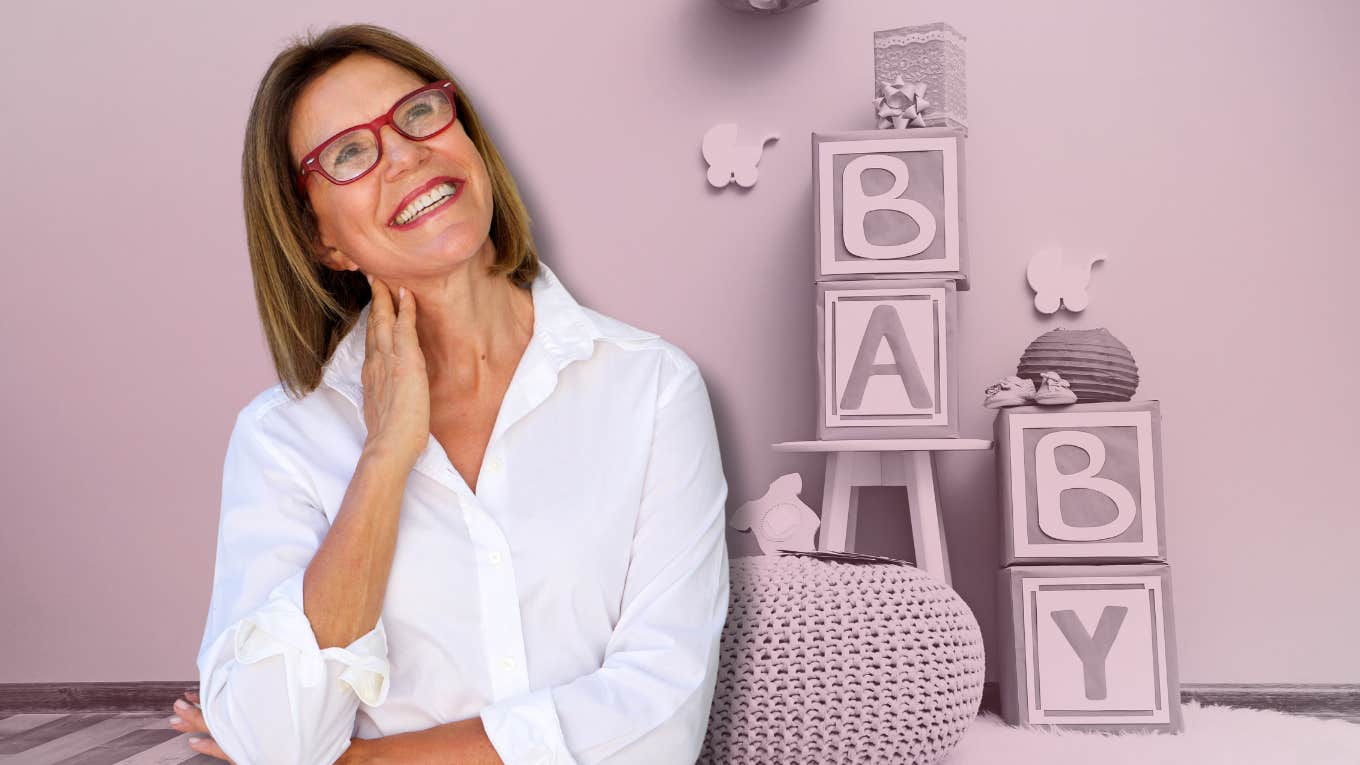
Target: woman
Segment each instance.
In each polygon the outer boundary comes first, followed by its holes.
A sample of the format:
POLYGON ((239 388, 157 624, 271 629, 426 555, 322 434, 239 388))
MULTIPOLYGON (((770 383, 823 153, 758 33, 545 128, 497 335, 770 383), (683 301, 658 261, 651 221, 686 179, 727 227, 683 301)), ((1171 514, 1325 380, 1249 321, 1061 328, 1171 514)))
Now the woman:
POLYGON ((179 731, 211 733, 194 748, 240 764, 337 762, 693 763, 706 730, 728 597, 724 478, 707 390, 692 359, 666 340, 580 306, 537 256, 514 184, 465 96, 439 61, 381 27, 358 25, 333 29, 281 52, 261 81, 247 128, 243 174, 248 239, 260 315, 281 381, 241 411, 228 444, 212 601, 198 658, 201 691, 171 719, 179 731))

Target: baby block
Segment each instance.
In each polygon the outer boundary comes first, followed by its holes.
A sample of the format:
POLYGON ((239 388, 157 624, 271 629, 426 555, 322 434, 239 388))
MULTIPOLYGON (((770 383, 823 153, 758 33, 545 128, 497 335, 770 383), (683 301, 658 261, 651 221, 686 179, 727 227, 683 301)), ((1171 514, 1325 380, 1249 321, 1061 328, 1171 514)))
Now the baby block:
POLYGON ((1170 570, 1166 564, 1131 564, 1127 565, 1017 566, 1000 570, 998 587, 1002 646, 1001 689, 1003 717, 1012 724, 1049 725, 1086 730, 1143 730, 1178 733, 1182 727, 1171 599, 1170 570))
POLYGON ((949 347, 953 335, 955 295, 952 282, 938 279, 878 279, 862 281, 823 282, 817 285, 819 396, 818 439, 953 437, 958 435, 955 363, 949 347))
POLYGON ((1039 562, 1116 562, 1165 560, 1164 509, 1162 498, 1160 417, 1158 401, 1134 401, 1050 406, 1024 406, 1001 409, 995 422, 999 475, 998 485, 1004 534, 1003 565, 1039 562))
POLYGON ((883 276, 948 278, 959 281, 958 288, 967 290, 963 216, 963 132, 947 128, 914 128, 901 130, 872 130, 812 134, 816 276, 819 281, 883 276))

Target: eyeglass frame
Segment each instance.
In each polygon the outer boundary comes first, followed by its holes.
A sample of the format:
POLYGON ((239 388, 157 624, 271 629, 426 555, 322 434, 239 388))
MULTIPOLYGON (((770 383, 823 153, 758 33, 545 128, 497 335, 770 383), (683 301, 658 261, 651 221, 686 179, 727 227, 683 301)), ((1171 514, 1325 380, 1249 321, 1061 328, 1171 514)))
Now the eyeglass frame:
POLYGON ((380 130, 385 125, 390 125, 396 132, 409 140, 418 141, 429 140, 451 127, 459 119, 454 84, 448 80, 440 80, 420 87, 398 99, 386 113, 367 123, 355 125, 340 131, 323 141, 301 160, 297 180, 299 191, 306 195, 306 178, 309 173, 316 172, 334 185, 345 185, 358 181, 378 166, 383 156, 383 143, 380 130), (366 129, 374 134, 377 154, 373 164, 354 178, 343 181, 335 179, 318 163, 319 156, 332 142, 358 129, 366 129), (430 90, 437 90, 445 94, 449 101, 453 114, 448 124, 428 135, 421 137, 411 136, 401 129, 393 119, 397 109, 411 99, 430 90))

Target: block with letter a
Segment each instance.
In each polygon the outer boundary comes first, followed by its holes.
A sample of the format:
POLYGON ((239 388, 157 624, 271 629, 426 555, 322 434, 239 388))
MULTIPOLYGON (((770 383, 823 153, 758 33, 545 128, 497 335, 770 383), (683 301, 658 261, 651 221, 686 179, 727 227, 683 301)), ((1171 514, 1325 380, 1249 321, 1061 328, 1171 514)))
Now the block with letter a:
POLYGON ((949 347, 953 332, 955 291, 952 281, 920 279, 878 279, 862 281, 821 282, 817 286, 819 393, 818 439, 957 437, 958 424, 954 359, 949 347))
POLYGON ((1166 564, 1117 564, 1107 565, 1015 566, 1000 570, 998 591, 1002 644, 1000 685, 1003 717, 1013 725, 1049 725, 1086 730, 1142 730, 1178 733, 1182 727, 1171 599, 1170 570, 1166 564))
POLYGON ((1013 407, 1000 410, 995 423, 1004 542, 1002 563, 1164 561, 1166 557, 1161 470, 1160 412, 1157 400, 1046 406, 1013 407))
POLYGON ((962 206, 963 132, 947 128, 917 128, 909 130, 875 130, 812 134, 817 264, 817 280, 875 277, 921 277, 958 279, 960 289, 967 289, 962 206))

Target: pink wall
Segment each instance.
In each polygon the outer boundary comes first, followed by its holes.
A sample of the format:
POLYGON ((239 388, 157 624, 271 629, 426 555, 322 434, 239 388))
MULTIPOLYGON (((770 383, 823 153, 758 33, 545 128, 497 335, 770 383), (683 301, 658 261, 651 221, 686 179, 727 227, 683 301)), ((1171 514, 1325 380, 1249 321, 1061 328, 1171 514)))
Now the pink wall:
MULTIPOLYGON (((1354 561, 1360 534, 1351 479, 1359 456, 1355 347, 1360 150, 1356 141, 1359 6, 1346 2, 947 3, 827 0, 782 18, 739 17, 708 0, 546 3, 470 0, 372 16, 373 3, 144 4, 135 14, 103 4, 19 4, 8 10, 0 73, 8 145, 0 194, 7 292, 0 311, 5 353, 0 552, 0 682, 191 680, 210 588, 223 454, 236 411, 275 380, 258 329, 243 238, 238 177, 242 129, 253 89, 274 51, 304 26, 362 19, 389 26, 434 49, 463 80, 501 144, 537 218, 544 256, 583 303, 672 339, 702 365, 714 401, 735 508, 783 472, 803 471, 808 504, 820 506, 820 460, 771 452, 770 442, 813 437, 815 369, 811 263, 810 131, 871 128, 872 30, 946 19, 968 35, 970 115, 966 196, 974 289, 961 295, 960 363, 965 435, 988 437, 992 414, 978 405, 983 387, 1008 372, 1028 340, 1052 326, 1108 327, 1134 350, 1144 377, 1139 396, 1163 401, 1169 539, 1184 682, 1360 682, 1354 561), (1109 253, 1094 275, 1092 307, 1077 319, 1040 317, 1029 306, 1022 268, 1046 242, 1109 253), (751 191, 709 189, 698 145, 708 126, 725 120, 778 130, 751 191)), ((961 454, 944 459, 941 477, 957 585, 991 637, 998 542, 991 457, 961 454)), ((900 518, 880 509, 861 521, 865 551, 906 556, 900 518)), ((755 552, 755 542, 733 532, 733 555, 755 552)))

